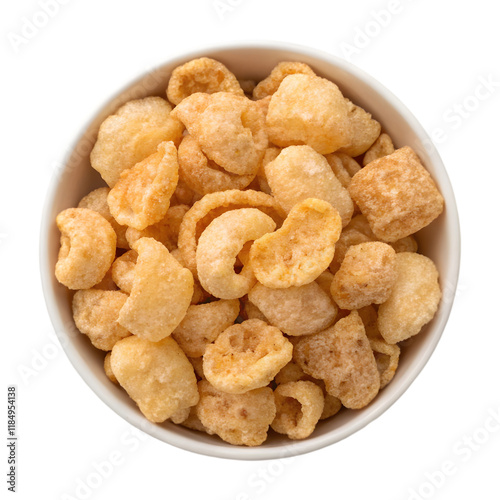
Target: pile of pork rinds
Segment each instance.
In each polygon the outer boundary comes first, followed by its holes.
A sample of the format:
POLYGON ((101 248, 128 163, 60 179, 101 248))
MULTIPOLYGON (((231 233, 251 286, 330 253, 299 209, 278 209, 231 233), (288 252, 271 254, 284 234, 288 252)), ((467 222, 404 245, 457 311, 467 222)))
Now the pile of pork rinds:
POLYGON ((431 177, 410 146, 395 150, 391 139, 369 113, 346 98, 334 83, 316 75, 307 64, 282 61, 262 82, 240 81, 220 62, 202 57, 174 69, 164 98, 153 96, 127 102, 102 123, 89 161, 107 184, 84 197, 76 208, 65 209, 56 218, 62 242, 55 271, 58 281, 75 292, 72 304, 75 324, 97 349, 107 352, 103 367, 110 380, 122 386, 150 422, 170 422, 218 436, 230 444, 254 446, 265 442, 270 428, 295 440, 309 437, 320 420, 333 417, 343 407, 354 410, 367 406, 396 374, 400 352, 399 343, 419 333, 436 313, 441 297, 437 268, 429 258, 418 253, 414 234, 440 216, 444 201, 431 177))

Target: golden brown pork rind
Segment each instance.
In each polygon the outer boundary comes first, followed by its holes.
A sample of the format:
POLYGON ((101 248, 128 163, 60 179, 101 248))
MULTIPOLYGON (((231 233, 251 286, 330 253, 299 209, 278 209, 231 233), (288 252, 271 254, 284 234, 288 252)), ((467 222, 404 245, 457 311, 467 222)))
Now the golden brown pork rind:
POLYGON ((113 280, 120 289, 127 294, 131 293, 133 284, 138 254, 135 250, 130 250, 114 260, 111 270, 113 280))
POLYGON ((363 167, 375 160, 392 154, 395 150, 393 143, 389 135, 383 132, 365 154, 363 158, 363 167))
POLYGON ((389 344, 381 339, 370 338, 369 341, 376 360, 377 366, 380 376, 380 389, 383 389, 393 378, 396 372, 399 362, 400 350, 399 346, 389 344))

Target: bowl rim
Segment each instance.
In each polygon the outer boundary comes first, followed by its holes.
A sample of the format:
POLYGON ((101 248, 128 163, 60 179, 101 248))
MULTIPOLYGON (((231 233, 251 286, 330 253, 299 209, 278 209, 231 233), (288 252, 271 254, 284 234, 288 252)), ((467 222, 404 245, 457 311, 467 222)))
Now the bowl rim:
POLYGON ((51 285, 53 271, 50 266, 48 237, 53 221, 49 218, 55 195, 69 160, 83 134, 107 105, 145 78, 150 73, 160 69, 167 64, 174 65, 215 52, 258 49, 294 52, 298 56, 304 56, 319 59, 350 74, 369 85, 376 92, 391 103, 423 144, 433 144, 426 131, 409 110, 394 94, 373 77, 348 61, 323 50, 285 42, 257 40, 220 43, 192 50, 165 61, 155 67, 143 72, 136 78, 124 85, 92 110, 88 118, 63 156, 62 168, 54 172, 48 186, 41 217, 39 240, 39 262, 43 293, 48 313, 58 338, 70 362, 84 381, 100 399, 118 415, 135 427, 164 442, 188 451, 212 457, 229 459, 252 460, 278 459, 296 456, 320 449, 340 441, 357 432, 386 412, 407 390, 428 362, 442 335, 450 314, 455 296, 460 266, 460 227, 456 201, 448 174, 435 146, 430 152, 433 165, 440 173, 440 188, 446 188, 446 209, 451 229, 452 246, 455 250, 449 257, 447 267, 454 279, 447 284, 447 301, 442 301, 439 322, 434 326, 433 334, 425 344, 420 357, 411 368, 409 373, 392 395, 384 400, 383 404, 369 406, 361 418, 351 425, 329 432, 324 435, 299 441, 292 441, 287 445, 266 448, 229 446, 224 443, 207 443, 197 440, 195 436, 189 437, 150 423, 140 413, 132 412, 120 401, 104 392, 101 382, 96 377, 89 377, 88 368, 77 349, 68 339, 69 335, 58 310, 57 301, 51 285))

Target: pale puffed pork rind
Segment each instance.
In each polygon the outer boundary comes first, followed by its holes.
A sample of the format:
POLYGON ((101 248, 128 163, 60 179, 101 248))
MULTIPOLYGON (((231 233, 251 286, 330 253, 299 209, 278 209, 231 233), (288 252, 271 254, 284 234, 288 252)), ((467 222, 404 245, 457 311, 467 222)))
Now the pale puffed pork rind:
POLYGON ((395 261, 396 253, 390 245, 380 242, 368 242, 350 246, 340 267, 334 276, 331 287, 331 295, 340 308, 349 310, 358 309, 374 303, 380 304, 386 301, 396 280, 396 268, 395 261))
POLYGON ((139 253, 134 271, 133 283, 131 293, 119 314, 119 323, 135 335, 151 341, 156 342, 170 335, 183 319, 190 304, 193 293, 193 277, 190 271, 181 266, 177 261, 162 244, 151 238, 141 238, 133 247, 139 253))
POLYGON ((131 168, 122 172, 119 179, 108 195, 108 202, 111 213, 120 224, 132 227, 138 230, 142 230, 149 226, 162 220, 165 216, 170 204, 170 199, 176 187, 178 180, 178 169, 177 150, 173 142, 163 142, 158 147, 157 152, 151 155, 131 168))
POLYGON ((353 311, 347 316, 325 331, 301 338, 294 348, 294 359, 306 373, 325 382, 328 393, 340 399, 344 406, 351 409, 359 409, 369 404, 379 392, 380 384, 380 378, 375 358, 366 335, 363 323, 357 312, 353 311))
POLYGON ((370 338, 369 341, 376 360, 377 366, 380 376, 380 389, 383 389, 393 378, 396 372, 399 363, 400 349, 398 345, 394 344, 389 344, 382 339, 370 338))
POLYGON ((276 159, 266 164, 264 168, 266 178, 273 195, 286 212, 290 211, 294 205, 308 198, 315 198, 325 200, 337 209, 342 219, 342 226, 348 225, 353 213, 353 204, 348 192, 334 174, 326 159, 308 146, 291 146, 281 151, 276 159))
POLYGON ((204 429, 210 434, 217 434, 220 438, 229 443, 235 445, 258 446, 266 440, 269 427, 274 419, 276 412, 272 388, 266 387, 253 390, 240 394, 229 394, 218 390, 205 381, 200 381, 198 384, 200 399, 196 407, 196 413, 204 429))
POLYGON ((114 114, 110 116, 101 124, 97 140, 90 156, 90 161, 93 168, 99 172, 110 188, 115 185, 123 171, 132 167, 155 152, 159 144, 164 141, 173 141, 176 145, 180 142, 184 128, 181 122, 169 116, 172 109, 170 104, 160 97, 148 97, 131 101, 125 104, 114 114))
POLYGON ((92 290, 79 290, 74 294, 72 304, 73 316, 76 326, 80 332, 88 336, 92 344, 97 348, 101 350, 108 351, 112 349, 116 342, 130 335, 129 331, 118 323, 118 319, 120 311, 128 297, 125 293, 118 291, 92 290))
POLYGON ((227 67, 220 62, 210 58, 203 57, 192 60, 174 69, 170 78, 166 92, 169 101, 176 105, 191 95, 198 92, 209 94, 220 92, 228 92, 243 96, 243 90, 240 85, 234 74, 229 71, 227 67))
POLYGON ((338 309, 328 296, 315 281, 306 285, 281 289, 268 288, 258 282, 251 290, 248 295, 249 301, 255 305, 265 316, 271 325, 278 327, 284 334, 295 336, 308 335, 322 331, 333 323, 338 309))
POLYGON ((109 379, 109 380, 115 384, 118 384, 118 381, 114 375, 111 368, 111 351, 106 354, 106 355, 104 359, 104 370, 106 375, 109 379))
POLYGON ((88 289, 101 282, 110 268, 115 256, 116 248, 116 234, 111 225, 104 217, 95 211, 84 208, 70 208, 58 213, 56 220, 57 226, 61 233, 61 244, 55 269, 55 273, 57 280, 71 290, 88 289))
POLYGON ((163 422, 181 410, 196 405, 199 399, 196 377, 192 365, 175 341, 170 336, 157 342, 153 342, 136 336, 130 336, 116 343, 111 354, 111 369, 119 383, 136 403, 146 418, 152 422, 158 423, 163 422))
POLYGON ((266 386, 272 381, 275 376, 292 358, 293 345, 287 340, 279 329, 269 325, 258 319, 252 319, 229 327, 217 337, 214 343, 207 346, 203 360, 203 368, 206 379, 217 389, 232 394, 241 394, 247 391, 266 386))
POLYGON ((444 205, 444 201, 429 173, 422 165, 416 153, 409 147, 403 147, 392 154, 371 162, 354 176, 349 186, 349 192, 361 211, 366 217, 374 234, 380 239, 386 242, 394 242, 416 232, 429 224, 442 213, 444 205))
POLYGON ((394 153, 395 149, 392 141, 389 135, 383 132, 365 154, 363 158, 363 167, 375 160, 394 153))
POLYGON ((384 340, 390 344, 394 344, 418 334, 424 325, 428 323, 435 315, 441 298, 441 291, 438 281, 439 275, 435 265, 429 258, 420 254, 409 252, 396 253, 396 266, 397 278, 387 301, 380 305, 378 312, 378 328, 384 340))
POLYGON ((209 226, 204 230, 199 239, 196 254, 196 258, 198 277, 203 288, 216 297, 224 299, 235 299, 246 295, 255 282, 251 265, 245 265, 239 274, 235 272, 234 267, 237 257, 246 242, 253 241, 274 230, 276 225, 272 218, 255 208, 243 208, 224 213, 211 222, 209 226))
POLYGON ((324 154, 332 153, 343 147, 349 146, 351 139, 352 129, 348 114, 348 106, 342 94, 337 86, 328 80, 315 76, 300 74, 286 76, 279 88, 272 96, 267 115, 266 120, 270 142, 278 146, 285 147, 295 145, 309 145, 319 153, 324 154))
POLYGON ((287 288, 291 286, 301 286, 312 282, 327 268, 333 257, 336 242, 340 236, 342 224, 339 213, 328 203, 322 200, 310 198, 303 201, 294 206, 281 228, 273 233, 267 234, 255 241, 250 250, 250 263, 253 271, 258 281, 269 288, 287 288))
POLYGON ((240 305, 238 300, 220 300, 204 304, 192 305, 189 307, 185 316, 177 328, 173 331, 172 336, 178 343, 187 356, 193 358, 197 358, 203 356, 207 345, 215 341, 219 334, 221 333, 234 323, 240 312, 240 305))
POLYGON ((324 407, 324 398, 322 389, 314 383, 309 381, 298 381, 281 384, 275 389, 274 393, 276 409, 276 416, 271 425, 272 429, 281 434, 286 434, 291 440, 304 439, 311 435, 321 417, 324 407))
POLYGON ((114 261, 111 268, 112 278, 114 282, 124 293, 130 294, 132 290, 138 254, 135 250, 129 250, 114 261))

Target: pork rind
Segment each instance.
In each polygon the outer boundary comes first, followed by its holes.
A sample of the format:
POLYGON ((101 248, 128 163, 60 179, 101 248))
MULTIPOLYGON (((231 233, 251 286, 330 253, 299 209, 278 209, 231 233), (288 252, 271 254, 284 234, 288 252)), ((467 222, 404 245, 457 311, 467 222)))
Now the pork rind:
POLYGON ((357 312, 353 311, 346 317, 338 321, 335 325, 320 333, 301 338, 294 348, 294 359, 306 373, 325 382, 328 393, 340 399, 343 405, 351 409, 359 409, 369 404, 378 393, 380 386, 380 378, 375 359, 365 332, 363 323, 357 312))
POLYGON ((302 74, 311 76, 315 76, 314 72, 307 64, 299 62, 289 62, 287 61, 278 63, 272 70, 269 76, 257 84, 253 91, 253 98, 259 100, 273 95, 278 89, 284 79, 288 76, 294 74, 302 74))
POLYGON ((384 341, 379 331, 377 321, 378 323, 378 315, 377 311, 373 305, 369 305, 359 309, 357 311, 362 320, 365 327, 365 333, 369 339, 379 340, 384 341))
POLYGON ((399 346, 389 344, 383 340, 379 339, 369 338, 370 345, 375 357, 380 377, 380 389, 383 389, 393 378, 396 372, 399 362, 400 350, 399 346))
POLYGON ((110 361, 111 356, 111 352, 108 352, 105 357, 104 360, 104 370, 106 375, 109 379, 111 381, 116 384, 118 384, 118 381, 114 375, 111 368, 111 359, 110 361))
POLYGON ((397 278, 388 300, 379 307, 378 314, 378 327, 384 340, 390 344, 394 344, 418 334, 424 325, 428 323, 435 315, 441 298, 441 291, 438 281, 439 274, 434 264, 428 257, 415 253, 404 252, 396 254, 396 266, 397 278))
POLYGON ((444 205, 444 201, 429 173, 422 165, 418 157, 410 147, 404 147, 392 154, 372 162, 354 176, 349 187, 349 192, 367 219, 374 234, 380 239, 387 242, 394 242, 416 232, 429 224, 442 213, 444 205))
POLYGON ((103 216, 92 210, 84 208, 69 208, 59 213, 56 219, 56 223, 61 235, 60 244, 61 244, 55 269, 55 274, 58 281, 70 289, 74 290, 83 289, 88 289, 101 282, 110 268, 115 256, 116 246, 116 234, 111 225, 103 216))
POLYGON ((132 290, 119 315, 119 323, 135 335, 153 342, 157 342, 170 335, 184 317, 189 306, 193 293, 193 277, 190 271, 182 267, 162 244, 151 238, 141 238, 133 247, 138 253, 137 263, 135 267, 132 290))
POLYGON ((177 150, 173 142, 164 142, 159 145, 156 152, 134 166, 122 172, 119 179, 108 195, 108 202, 111 213, 120 224, 129 226, 141 230, 162 220, 166 214, 170 203, 170 199, 178 182, 178 171, 177 150))
POLYGON ((281 434, 285 434, 291 439, 304 439, 311 435, 315 428, 322 414, 324 406, 324 398, 322 389, 312 382, 306 381, 297 381, 279 385, 274 392, 276 411, 276 416, 271 425, 272 429, 281 434))
POLYGON ((324 330, 333 323, 338 310, 329 297, 315 281, 306 285, 281 289, 268 288, 258 282, 251 290, 248 295, 249 301, 256 305, 272 325, 278 327, 284 334, 295 336, 307 335, 324 330))
POLYGON ((127 299, 127 295, 119 291, 113 291, 95 290, 80 290, 75 293, 72 303, 73 316, 76 326, 80 332, 88 336, 92 344, 97 348, 106 351, 110 351, 117 341, 130 335, 129 331, 118 323, 118 319, 120 311, 127 299))
POLYGON ((218 336, 214 343, 207 346, 203 360, 203 370, 208 381, 218 390, 233 394, 239 394, 268 385, 280 370, 284 366, 292 359, 293 345, 285 338, 280 330, 257 319, 252 319, 231 326, 218 336))
POLYGON ((353 204, 348 192, 334 174, 326 159, 308 146, 294 146, 283 149, 276 159, 268 163, 265 167, 265 174, 273 195, 286 212, 290 211, 296 204, 308 198, 316 198, 326 201, 337 209, 342 219, 342 226, 347 225, 353 213, 353 204))
POLYGON ((392 141, 389 135, 383 132, 365 154, 363 158, 363 167, 375 160, 394 153, 395 149, 392 141))
POLYGON ((269 322, 265 316, 259 308, 251 302, 247 300, 243 302, 243 308, 241 314, 244 319, 258 319, 264 322, 269 323, 269 322))
POLYGON ((218 92, 229 92, 238 95, 243 95, 243 91, 236 77, 220 62, 210 58, 204 57, 192 60, 180 66, 176 67, 173 71, 168 84, 167 93, 168 100, 176 105, 194 93, 200 92, 208 94, 212 94, 218 92))
POLYGON ((266 440, 269 427, 274 419, 276 412, 272 388, 266 387, 253 390, 240 394, 228 394, 218 390, 205 381, 198 382, 200 400, 196 408, 196 413, 201 423, 209 434, 217 434, 220 438, 229 443, 235 445, 258 446, 266 440))
POLYGON ((341 234, 341 220, 337 211, 328 203, 322 200, 310 198, 303 201, 294 206, 280 229, 274 232, 263 236, 254 242, 250 251, 250 261, 252 269, 258 281, 269 288, 287 288, 291 286, 301 286, 312 282, 327 268, 334 255, 335 244, 341 234))
POLYGON ((345 154, 341 153, 333 153, 325 156, 334 174, 341 183, 344 188, 347 188, 349 186, 351 179, 361 168, 357 161, 345 154))
POLYGON ((102 280, 97 284, 92 287, 91 289, 105 290, 111 291, 118 290, 118 288, 114 282, 112 278, 112 276, 111 269, 109 269, 102 280))
POLYGON ((332 153, 343 147, 349 146, 351 139, 352 129, 348 114, 349 108, 341 92, 335 84, 325 79, 315 76, 300 74, 294 74, 286 77, 272 97, 266 119, 270 142, 278 146, 285 147, 295 145, 309 145, 319 153, 324 154, 332 153))
POLYGON ((188 358, 192 365, 194 369, 196 375, 199 380, 204 380, 206 379, 204 375, 203 368, 203 361, 202 357, 198 357, 194 358, 190 357, 188 358))
POLYGON ((265 128, 265 117, 262 109, 255 102, 244 97, 225 92, 219 92, 211 95, 200 93, 194 94, 182 101, 171 114, 183 122, 191 136, 196 140, 204 154, 211 160, 228 172, 239 175, 255 175, 264 151, 268 144, 267 134, 265 128))
POLYGON ((130 250, 119 257, 114 261, 111 270, 113 280, 120 289, 127 294, 131 293, 134 280, 135 270, 138 255, 135 250, 130 250))
POLYGON ((232 325, 238 316, 240 309, 240 305, 238 300, 221 300, 204 304, 192 305, 189 307, 185 316, 179 325, 172 334, 172 336, 187 355, 192 358, 196 358, 204 355, 207 345, 215 341, 219 334, 232 325))
POLYGON ((330 272, 327 270, 320 274, 316 280, 315 281, 320 287, 328 296, 331 300, 331 294, 330 290, 334 275, 330 272))
POLYGON ((78 208, 86 208, 95 211, 104 217, 111 225, 115 231, 117 238, 117 248, 128 249, 129 245, 126 239, 125 235, 127 227, 119 224, 114 218, 111 213, 108 206, 107 199, 110 189, 106 187, 102 187, 92 191, 87 195, 81 199, 78 205, 78 208))
POLYGON ((185 355, 175 341, 170 336, 157 342, 153 342, 136 336, 130 336, 116 343, 111 354, 111 369, 119 383, 136 403, 146 418, 152 422, 161 423, 181 410, 196 405, 199 399, 196 379, 193 368, 185 355))
POLYGON ((160 97, 148 97, 131 101, 120 107, 116 114, 111 115, 101 124, 97 140, 90 156, 90 161, 93 168, 99 172, 110 188, 115 185, 123 171, 132 167, 155 152, 162 141, 173 141, 176 145, 180 142, 184 128, 181 122, 170 116, 171 108, 170 104, 160 97))
POLYGON ((407 237, 400 239, 395 242, 391 243, 391 245, 397 253, 406 252, 417 252, 418 248, 418 243, 414 236, 407 236, 407 237))
POLYGON ((226 171, 220 167, 213 161, 208 159, 202 151, 197 141, 192 136, 188 135, 183 138, 179 147, 178 154, 180 174, 181 177, 191 189, 203 195, 214 192, 232 189, 242 189, 248 186, 255 177, 255 174, 247 175, 237 175, 226 171))
POLYGON ((396 280, 395 251, 390 245, 379 242, 369 242, 351 246, 348 250, 342 263, 332 282, 331 289, 331 295, 340 308, 349 310, 358 309, 371 304, 381 304, 387 300, 396 280))
POLYGON ((275 222, 267 215, 255 208, 247 208, 226 212, 212 221, 199 238, 196 257, 198 277, 203 288, 216 297, 224 299, 235 299, 246 295, 255 282, 251 264, 244 266, 240 273, 236 274, 234 267, 237 257, 246 242, 258 239, 265 234, 274 230, 276 226, 275 222))
POLYGON ((189 417, 180 423, 185 427, 197 431, 207 433, 207 429, 203 425, 200 420, 197 414, 196 406, 190 409, 189 417))

